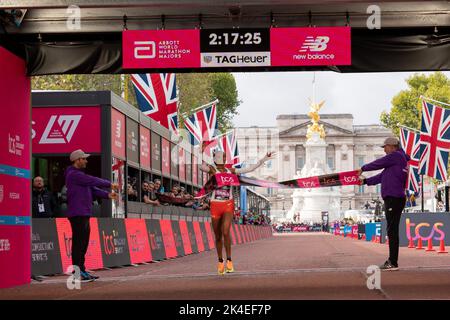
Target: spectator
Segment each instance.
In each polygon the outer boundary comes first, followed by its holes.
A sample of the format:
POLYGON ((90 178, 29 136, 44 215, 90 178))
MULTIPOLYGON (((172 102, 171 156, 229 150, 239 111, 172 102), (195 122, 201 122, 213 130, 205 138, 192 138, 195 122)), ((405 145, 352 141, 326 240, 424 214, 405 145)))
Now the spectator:
POLYGON ((383 157, 363 166, 359 170, 360 174, 365 171, 371 171, 384 169, 380 174, 367 178, 360 176, 361 184, 374 185, 381 183, 381 194, 384 201, 387 226, 387 232, 389 239, 389 259, 379 268, 383 270, 398 270, 399 238, 399 229, 401 214, 405 206, 405 187, 407 176, 407 168, 410 158, 400 147, 399 139, 393 137, 385 139, 383 146, 386 156, 383 157))
POLYGON ((127 186, 127 191, 128 201, 137 201, 138 199, 138 195, 137 190, 134 189, 136 188, 133 188, 132 184, 128 183, 127 186))
POLYGON ((44 181, 42 177, 37 176, 33 179, 32 201, 32 218, 47 218, 56 217, 57 211, 57 203, 55 198, 52 193, 47 190, 44 185, 44 181))
POLYGON ((165 191, 165 190, 163 186, 161 186, 161 180, 159 179, 155 179, 154 182, 154 191, 157 193, 164 193, 165 191))
POLYGON ((147 203, 145 204, 150 204, 154 206, 160 206, 160 203, 156 197, 154 193, 154 184, 150 182, 146 181, 144 181, 142 185, 142 202, 147 203))
POLYGON ((88 155, 81 150, 76 150, 70 154, 70 160, 73 164, 67 168, 65 172, 65 181, 67 188, 68 215, 72 230, 72 264, 80 269, 81 281, 93 281, 99 277, 92 275, 85 270, 85 256, 89 245, 90 231, 90 218, 92 215, 92 204, 94 196, 107 199, 117 199, 117 195, 114 191, 110 193, 100 188, 110 188, 114 190, 118 190, 118 185, 107 180, 88 175, 82 170, 86 168, 88 155))

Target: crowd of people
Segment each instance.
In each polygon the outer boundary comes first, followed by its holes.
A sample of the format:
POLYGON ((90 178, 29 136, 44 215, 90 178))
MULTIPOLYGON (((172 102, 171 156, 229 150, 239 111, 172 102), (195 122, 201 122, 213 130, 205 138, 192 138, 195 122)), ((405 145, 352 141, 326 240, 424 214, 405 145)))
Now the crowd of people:
POLYGON ((271 220, 269 216, 265 214, 249 211, 244 215, 241 215, 241 211, 237 210, 234 214, 234 218, 233 219, 236 224, 253 225, 269 225, 271 224, 271 220))
POLYGON ((171 189, 166 191, 159 178, 153 181, 147 180, 143 180, 141 187, 141 199, 139 200, 138 196, 137 179, 128 177, 127 186, 127 193, 128 201, 141 202, 154 206, 167 206, 171 205, 187 207, 197 210, 209 210, 209 198, 195 199, 193 195, 188 193, 185 187, 181 186, 178 184, 174 184, 171 189))
POLYGON ((309 232, 326 231, 327 227, 325 224, 319 223, 314 223, 310 224, 302 223, 287 222, 283 222, 283 223, 276 224, 272 224, 272 227, 274 231, 279 232, 309 232))

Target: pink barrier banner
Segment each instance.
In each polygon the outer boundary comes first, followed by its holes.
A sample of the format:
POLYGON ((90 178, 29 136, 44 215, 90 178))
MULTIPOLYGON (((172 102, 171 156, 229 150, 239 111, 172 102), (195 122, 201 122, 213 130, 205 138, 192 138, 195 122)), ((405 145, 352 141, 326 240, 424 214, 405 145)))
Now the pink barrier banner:
POLYGON ((20 178, 5 174, 0 174, 0 216, 4 215, 17 216, 24 216, 29 217, 31 214, 31 203, 30 199, 31 181, 27 179, 20 178))
POLYGON ((180 220, 179 223, 180 231, 182 238, 184 251, 185 255, 193 254, 192 253, 192 247, 190 239, 189 234, 188 228, 185 220, 180 220))
POLYGON ((150 69, 161 68, 196 68, 200 67, 200 29, 193 29, 191 30, 128 30, 122 32, 122 38, 123 68, 146 68, 150 69))
POLYGON ((129 248, 130 256, 131 263, 135 264, 139 263, 148 262, 152 261, 152 258, 146 223, 144 219, 124 219, 129 248))
POLYGON ((204 244, 201 232, 200 223, 197 221, 193 221, 193 225, 197 243, 198 251, 201 252, 205 251, 205 244, 204 244))
POLYGON ((358 239, 358 225, 353 225, 352 228, 352 238, 357 239, 358 239))
POLYGON ((271 66, 308 66, 331 65, 351 65, 351 36, 350 27, 307 27, 303 28, 270 28, 271 54, 271 66))
MULTIPOLYGON (((72 265, 72 231, 70 223, 67 218, 57 218, 56 222, 59 244, 61 255, 62 268, 64 273, 65 273, 70 265, 72 265)), ((90 218, 90 229, 91 229, 88 249, 86 255, 85 265, 88 270, 103 269, 103 260, 101 250, 100 237, 98 229, 98 222, 96 218, 90 218)))
POLYGON ((32 109, 32 143, 33 153, 69 153, 77 149, 83 149, 86 153, 93 152, 97 153, 101 152, 100 131, 100 107, 91 107, 36 107, 32 109))

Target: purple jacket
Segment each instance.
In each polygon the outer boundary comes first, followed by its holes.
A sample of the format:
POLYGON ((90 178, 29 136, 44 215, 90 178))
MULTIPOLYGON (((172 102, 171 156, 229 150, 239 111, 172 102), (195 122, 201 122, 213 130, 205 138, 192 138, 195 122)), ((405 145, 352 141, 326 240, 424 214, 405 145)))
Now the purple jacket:
POLYGON ((401 149, 396 151, 361 167, 361 171, 375 171, 373 170, 385 169, 380 173, 372 177, 366 179, 367 185, 375 185, 381 183, 381 195, 383 199, 389 196, 398 198, 405 197, 405 188, 408 171, 407 163, 411 158, 401 149))
POLYGON ((65 178, 67 190, 67 198, 68 206, 67 215, 68 217, 81 216, 92 216, 92 203, 94 197, 108 198, 108 192, 97 187, 107 188, 111 188, 111 182, 107 180, 88 175, 83 171, 72 166, 69 166, 65 172, 65 178))

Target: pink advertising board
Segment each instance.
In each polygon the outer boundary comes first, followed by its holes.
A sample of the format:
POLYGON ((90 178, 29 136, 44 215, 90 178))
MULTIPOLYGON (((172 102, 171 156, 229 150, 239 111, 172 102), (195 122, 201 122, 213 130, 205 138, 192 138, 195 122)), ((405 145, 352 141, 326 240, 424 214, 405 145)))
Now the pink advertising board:
POLYGON ((150 171, 151 166, 150 147, 151 143, 150 130, 142 126, 140 126, 140 163, 142 168, 149 169, 150 171))
POLYGON ((31 273, 31 226, 4 225, 0 224, 0 288, 6 288, 30 283, 31 273))
POLYGON ((174 68, 195 68, 200 67, 200 29, 194 29, 192 30, 127 30, 122 33, 123 40, 122 41, 123 63, 123 68, 166 68, 170 66, 174 68))
POLYGON ((95 106, 87 107, 36 107, 32 109, 32 151, 34 154, 45 153, 69 153, 77 149, 81 149, 86 152, 97 153, 101 152, 100 111, 100 107, 95 106))
POLYGON ((183 148, 179 147, 178 150, 179 160, 178 158, 179 164, 179 178, 181 181, 185 181, 186 179, 186 159, 185 155, 186 155, 185 151, 183 148))
POLYGON ((0 289, 30 283, 31 273, 31 239, 30 218, 31 214, 30 201, 30 183, 31 131, 30 80, 26 75, 26 69, 24 61, 0 46, 0 95, 1 99, 0 116, 0 289))
POLYGON ((6 215, 11 216, 30 216, 31 214, 30 192, 31 188, 31 184, 30 179, 26 179, 20 178, 5 174, 0 174, 0 216, 6 215))
POLYGON ((271 59, 271 66, 306 66, 329 65, 351 65, 351 27, 317 27, 313 28, 307 27, 305 28, 270 28, 270 35, 271 59))
POLYGON ((193 156, 192 159, 192 181, 193 185, 197 185, 198 183, 198 160, 196 156, 193 156))
POLYGON ((162 157, 162 174, 170 175, 170 163, 170 142, 167 140, 163 138, 161 139, 162 141, 161 145, 162 151, 161 155, 162 157))
POLYGON ((30 79, 25 76, 25 62, 5 49, 0 47, 0 94, 1 98, 0 119, 0 164, 29 170, 30 166, 30 116, 31 112, 30 103, 30 79))
POLYGON ((112 155, 120 158, 125 160, 126 151, 125 138, 126 140, 125 123, 125 115, 116 110, 113 107, 111 110, 111 139, 112 139, 111 143, 112 155))

